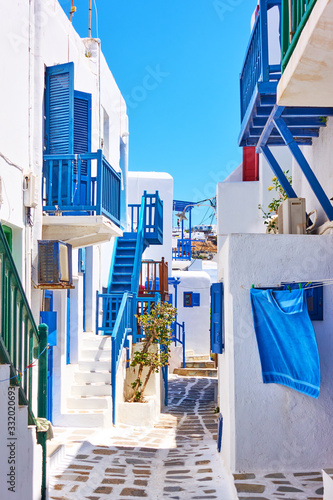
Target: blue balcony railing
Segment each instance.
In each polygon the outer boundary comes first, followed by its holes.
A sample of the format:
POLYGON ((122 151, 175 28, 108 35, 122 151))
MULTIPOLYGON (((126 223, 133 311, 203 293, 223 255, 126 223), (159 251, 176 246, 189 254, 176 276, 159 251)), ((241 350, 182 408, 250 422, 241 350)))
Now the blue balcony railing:
POLYGON ((160 198, 157 190, 155 194, 148 194, 145 190, 141 204, 129 204, 131 227, 131 232, 139 232, 139 226, 141 221, 143 233, 143 238, 150 244, 158 245, 163 244, 163 202, 160 198), (139 220, 142 216, 142 221, 139 220))
POLYGON ((177 247, 172 249, 172 258, 175 260, 191 260, 191 240, 189 239, 183 238, 185 239, 177 239, 177 247))
POLYGON ((280 5, 281 0, 260 0, 259 10, 255 20, 250 39, 247 49, 243 66, 240 76, 241 110, 241 120, 245 117, 246 113, 256 91, 259 82, 267 82, 278 81, 281 75, 281 65, 269 65, 268 26, 267 13, 268 9, 280 5))
POLYGON ((113 169, 102 154, 102 149, 96 152, 77 155, 66 155, 60 154, 44 155, 43 182, 43 211, 53 214, 59 212, 67 215, 104 215, 120 226, 120 201, 121 175, 113 169))

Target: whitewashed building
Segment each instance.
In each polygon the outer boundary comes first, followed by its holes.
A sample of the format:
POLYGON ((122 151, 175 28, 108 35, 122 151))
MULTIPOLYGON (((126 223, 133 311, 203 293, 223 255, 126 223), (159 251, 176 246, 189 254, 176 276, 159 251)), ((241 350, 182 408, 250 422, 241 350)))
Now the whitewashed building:
MULTIPOLYGON (((221 325, 223 353, 219 355, 219 402, 223 419, 222 455, 229 468, 234 472, 284 471, 317 470, 331 466, 332 454, 329 444, 332 438, 332 343, 331 338, 333 281, 331 228, 333 217, 331 183, 333 131, 332 122, 332 79, 331 26, 333 7, 333 1, 319 0, 310 3, 295 29, 294 40, 290 42, 290 30, 282 28, 281 66, 270 64, 268 46, 257 44, 259 26, 262 32, 258 40, 265 40, 267 15, 273 7, 279 11, 281 26, 290 27, 288 3, 260 1, 241 75, 242 122, 239 144, 245 148, 254 147, 259 155, 259 177, 248 182, 237 173, 231 176, 229 182, 219 184, 217 190, 219 250, 218 263, 219 281, 223 282, 223 319, 221 325), (314 292, 312 303, 308 303, 318 347, 321 373, 320 398, 315 399, 283 385, 263 383, 259 354, 253 322, 250 297, 250 288, 270 288, 293 283, 323 284, 322 295, 314 292), (317 210, 318 220, 314 228, 303 234, 285 234, 289 230, 284 226, 284 234, 260 234, 266 232, 256 205, 269 202, 266 191, 274 174, 285 187, 289 198, 305 197, 305 211, 317 210), (283 172, 287 165, 292 175, 292 187, 288 187, 283 172), (255 52, 261 56, 259 67, 253 67, 255 52), (254 85, 247 85, 251 74, 257 75, 254 85), (236 212, 237 201, 242 210, 236 212)), ((311 215, 311 222, 315 223, 315 215, 311 215)))

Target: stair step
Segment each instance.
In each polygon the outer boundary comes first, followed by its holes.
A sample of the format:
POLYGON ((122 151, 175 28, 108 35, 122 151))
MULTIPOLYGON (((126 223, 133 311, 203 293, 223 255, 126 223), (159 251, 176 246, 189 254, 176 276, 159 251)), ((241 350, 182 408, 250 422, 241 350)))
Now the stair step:
POLYGON ((196 376, 207 377, 217 377, 217 369, 201 368, 176 368, 173 373, 182 376, 187 376, 192 377, 196 376))
POLYGON ((109 371, 111 366, 111 359, 105 361, 103 360, 80 360, 78 364, 79 370, 81 372, 102 372, 109 371))
POLYGON ((115 283, 125 282, 126 283, 131 283, 131 274, 121 273, 114 273, 113 276, 112 281, 115 283))
POLYGON ((107 336, 96 335, 92 336, 83 337, 80 341, 80 349, 81 351, 94 349, 95 350, 110 350, 111 348, 111 336, 107 336))
POLYGON ((76 396, 72 396, 67 398, 67 408, 75 410, 100 410, 107 409, 111 403, 111 397, 88 396, 84 397, 76 396))
POLYGON ((85 349, 81 351, 80 356, 80 360, 85 361, 109 361, 110 364, 111 362, 111 349, 85 349))
POLYGON ((185 368, 209 368, 207 369, 215 368, 215 363, 212 361, 186 361, 185 364, 185 368))
POLYGON ((77 396, 86 398, 87 397, 107 397, 111 395, 111 380, 108 384, 106 383, 79 384, 71 385, 71 392, 72 396, 77 396))
MULTIPOLYGON (((76 383, 81 384, 88 384, 101 383, 110 384, 111 382, 111 372, 109 371, 103 371, 97 370, 99 371, 76 371, 74 374, 74 379, 76 383)), ((110 368, 110 365, 107 367, 110 368)))
POLYGON ((86 409, 71 409, 62 415, 62 424, 63 426, 79 428, 98 428, 109 427, 111 424, 111 410, 109 409, 92 410, 86 409))
POLYGON ((186 353, 185 360, 187 362, 205 361, 209 362, 211 359, 209 355, 187 355, 186 353))

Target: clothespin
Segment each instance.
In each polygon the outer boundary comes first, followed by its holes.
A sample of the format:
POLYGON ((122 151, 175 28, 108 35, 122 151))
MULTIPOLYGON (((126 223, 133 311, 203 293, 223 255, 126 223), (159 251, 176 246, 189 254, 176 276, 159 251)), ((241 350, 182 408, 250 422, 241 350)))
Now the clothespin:
POLYGON ((291 287, 289 284, 287 287, 290 293, 291 293, 291 287))
POLYGON ((302 289, 302 286, 300 282, 299 285, 299 289, 302 289))
POLYGON ((253 283, 252 286, 253 290, 255 287, 253 283))

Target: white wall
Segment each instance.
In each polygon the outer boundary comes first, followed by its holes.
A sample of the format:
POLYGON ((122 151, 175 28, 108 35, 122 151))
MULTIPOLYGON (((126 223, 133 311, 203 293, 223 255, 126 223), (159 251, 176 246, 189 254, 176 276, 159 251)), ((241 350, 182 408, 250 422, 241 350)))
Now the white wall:
MULTIPOLYGON (((180 283, 177 287, 177 301, 178 317, 177 321, 180 323, 185 322, 186 342, 186 351, 193 350, 195 354, 208 356, 210 352, 210 283, 211 283, 209 275, 203 271, 173 271, 172 275, 176 278, 180 278, 180 283), (200 293, 200 306, 190 307, 184 307, 184 292, 189 292, 200 293)), ((170 284, 169 291, 173 296, 173 304, 175 307, 175 292, 174 287, 170 284)))
MULTIPOLYGON (((217 226, 218 250, 220 250, 225 240, 225 235, 233 233, 266 233, 266 227, 264 224, 263 213, 257 208, 260 203, 266 212, 268 211, 268 205, 271 201, 273 197, 279 197, 275 191, 268 191, 268 187, 272 185, 272 179, 275 175, 263 155, 259 155, 259 181, 238 181, 240 170, 240 166, 236 170, 235 176, 227 178, 225 181, 217 184, 217 226)), ((289 171, 289 176, 292 171, 292 157, 286 147, 275 147, 271 149, 283 171, 289 171)))
MULTIPOLYGON (((42 292, 32 287, 31 279, 37 283, 37 241, 42 235, 42 207, 41 196, 44 135, 44 97, 45 67, 74 62, 74 89, 92 94, 92 142, 91 147, 93 152, 100 148, 105 134, 103 108, 110 120, 106 141, 108 145, 107 158, 115 170, 122 171, 123 198, 126 202, 128 151, 128 120, 125 102, 101 51, 100 41, 93 39, 80 39, 57 0, 19 0, 7 4, 3 1, 1 7, 2 61, 4 70, 0 85, 1 114, 0 119, 0 174, 2 185, 0 200, 0 220, 14 229, 14 256, 37 323, 42 305, 42 292), (38 206, 31 210, 32 227, 28 227, 26 213, 23 204, 23 173, 32 170, 38 177, 38 206)), ((55 422, 65 408, 65 400, 73 367, 66 365, 66 291, 55 291, 54 296, 54 310, 58 312, 58 346, 54 348, 54 412, 55 422)), ((87 329, 95 329, 95 312, 96 290, 101 288, 107 281, 111 259, 113 242, 92 248, 87 253, 87 305, 86 311, 87 329)), ((71 321, 72 361, 76 362, 78 338, 82 333, 82 298, 83 290, 82 277, 77 274, 77 256, 75 252, 73 266, 76 288, 71 295, 71 321)))
POLYGON ((168 173, 152 172, 128 172, 128 204, 141 204, 142 195, 146 189, 147 194, 154 194, 158 189, 160 198, 163 202, 163 245, 151 245, 144 253, 143 258, 159 261, 163 256, 168 264, 169 275, 171 275, 172 261, 172 216, 173 194, 173 179, 168 173))
POLYGON ((224 276, 224 314, 225 352, 219 356, 219 402, 224 418, 222 453, 226 463, 232 471, 289 470, 314 470, 318 467, 326 468, 332 461, 331 445, 333 434, 333 415, 332 390, 333 368, 332 360, 333 344, 332 330, 333 308, 333 286, 324 286, 324 321, 313 322, 318 343, 321 371, 321 387, 319 399, 315 399, 278 384, 263 384, 258 350, 253 325, 249 291, 252 284, 265 286, 284 281, 311 281, 324 279, 332 276, 333 270, 332 250, 333 236, 287 235, 261 235, 239 234, 228 236, 225 244, 219 255, 219 274, 224 276))

